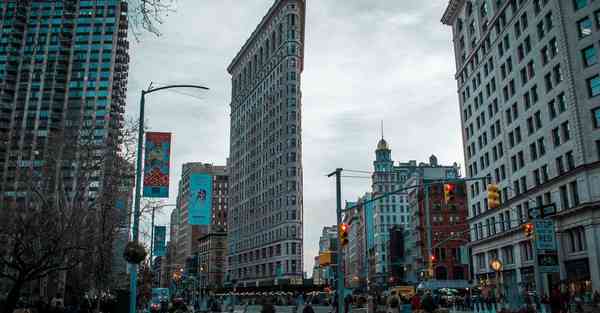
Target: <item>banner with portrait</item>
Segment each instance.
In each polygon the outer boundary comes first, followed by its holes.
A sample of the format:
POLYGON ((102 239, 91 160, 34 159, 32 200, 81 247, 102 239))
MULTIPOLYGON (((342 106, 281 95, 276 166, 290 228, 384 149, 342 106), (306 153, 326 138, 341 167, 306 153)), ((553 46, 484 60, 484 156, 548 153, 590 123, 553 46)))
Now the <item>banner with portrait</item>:
POLYGON ((143 197, 162 198, 168 198, 169 190, 169 167, 170 159, 171 133, 147 132, 146 135, 145 147, 144 166, 143 191, 143 197))
POLYGON ((189 180, 190 188, 190 198, 188 204, 189 220, 189 224, 194 225, 210 225, 212 212, 212 187, 213 177, 205 173, 192 173, 189 180))

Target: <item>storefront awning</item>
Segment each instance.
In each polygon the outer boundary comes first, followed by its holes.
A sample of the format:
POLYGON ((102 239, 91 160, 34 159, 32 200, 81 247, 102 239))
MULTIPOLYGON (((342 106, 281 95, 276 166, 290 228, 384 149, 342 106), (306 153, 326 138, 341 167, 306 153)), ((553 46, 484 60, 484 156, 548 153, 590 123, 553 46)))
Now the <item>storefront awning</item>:
POLYGON ((472 288, 474 284, 470 284, 467 280, 430 280, 419 283, 416 289, 425 289, 436 290, 444 288, 453 289, 461 289, 472 288))

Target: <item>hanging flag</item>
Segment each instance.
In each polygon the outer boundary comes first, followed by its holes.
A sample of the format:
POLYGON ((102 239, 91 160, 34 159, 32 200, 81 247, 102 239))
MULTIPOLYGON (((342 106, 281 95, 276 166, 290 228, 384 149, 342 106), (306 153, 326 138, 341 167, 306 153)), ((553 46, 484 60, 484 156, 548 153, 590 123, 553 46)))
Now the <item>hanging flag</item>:
POLYGON ((148 132, 146 135, 145 149, 144 166, 143 193, 143 197, 162 198, 168 198, 169 186, 169 169, 170 157, 171 133, 148 132))
POLYGON ((189 224, 194 225, 210 225, 212 212, 212 183, 213 177, 204 173, 191 173, 189 181, 190 185, 189 214, 189 224))
POLYGON ((166 238, 166 226, 155 226, 154 228, 154 232, 153 255, 158 257, 165 256, 166 254, 166 248, 165 244, 166 238))

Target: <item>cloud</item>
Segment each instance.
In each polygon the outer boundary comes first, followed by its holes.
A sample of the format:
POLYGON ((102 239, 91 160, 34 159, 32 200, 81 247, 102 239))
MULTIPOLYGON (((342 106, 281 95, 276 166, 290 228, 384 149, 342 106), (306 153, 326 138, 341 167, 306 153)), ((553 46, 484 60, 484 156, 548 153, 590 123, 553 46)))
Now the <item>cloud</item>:
MULTIPOLYGON (((448 0, 415 1, 363 0, 330 0, 326 1, 307 1, 305 56, 305 69, 302 80, 303 105, 304 225, 304 267, 310 276, 322 227, 335 223, 335 182, 324 175, 338 167, 371 171, 375 147, 380 135, 380 121, 384 120, 386 140, 390 143, 395 161, 426 161, 431 154, 436 154, 441 162, 448 164, 463 161, 460 134, 460 124, 455 83, 453 79, 454 67, 450 29, 439 22, 448 0)), ((202 95, 202 100, 173 93, 150 95, 148 101, 148 120, 153 130, 174 131, 171 196, 170 203, 175 201, 177 182, 183 162, 197 161, 224 164, 229 151, 229 124, 230 78, 225 69, 271 5, 273 0, 238 1, 232 0, 216 1, 179 0, 177 12, 169 16, 162 27, 163 36, 158 39, 146 34, 139 43, 131 43, 131 66, 127 114, 137 116, 140 89, 147 87, 150 81, 204 84, 212 89, 202 95)), ((370 189, 370 179, 348 178, 343 180, 343 196, 345 200, 354 200, 370 189)), ((168 224, 168 214, 164 213, 158 218, 159 223, 168 224)))

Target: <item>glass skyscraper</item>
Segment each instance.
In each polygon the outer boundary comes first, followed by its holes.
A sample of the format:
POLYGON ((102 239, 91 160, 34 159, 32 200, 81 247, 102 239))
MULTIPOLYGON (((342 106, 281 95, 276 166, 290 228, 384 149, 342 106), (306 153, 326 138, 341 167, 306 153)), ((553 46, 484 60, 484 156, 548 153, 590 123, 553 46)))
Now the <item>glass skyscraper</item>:
MULTIPOLYGON (((2 198, 21 198, 24 194, 16 187, 17 176, 28 173, 25 169, 34 169, 42 165, 49 138, 54 135, 85 131, 87 138, 99 145, 115 146, 118 130, 122 128, 128 66, 127 17, 127 4, 122 0, 64 1, 19 0, 0 2, 0 92, 0 189, 2 198)), ((91 187, 91 197, 97 191, 101 183, 99 175, 98 182, 91 187)))
MULTIPOLYGON (((115 184, 108 183, 109 176, 106 171, 121 159, 115 158, 122 128, 129 60, 127 34, 128 23, 127 2, 120 0, 98 0, 88 1, 66 0, 3 0, 0 4, 0 206, 24 207, 34 186, 22 182, 55 177, 53 184, 63 189, 67 198, 75 198, 74 194, 85 185, 84 200, 91 201, 97 199, 112 184, 114 193, 123 196, 120 203, 113 203, 115 208, 124 210, 131 194, 131 185, 121 181, 115 184), (90 172, 82 164, 82 153, 78 150, 84 140, 92 145, 93 160, 100 159, 107 162, 90 172), (46 172, 52 158, 55 172, 46 172), (57 145, 58 141, 62 147, 59 155, 57 145), (86 179, 84 183, 80 179, 85 173, 86 179), (123 190, 123 186, 128 186, 128 190, 123 190)), ((64 278, 57 280, 57 285, 47 281, 48 286, 61 290, 64 278)), ((119 233, 125 235, 114 240, 127 240, 127 231, 119 227, 119 233)), ((124 221, 119 225, 126 226, 128 221, 124 221)))

